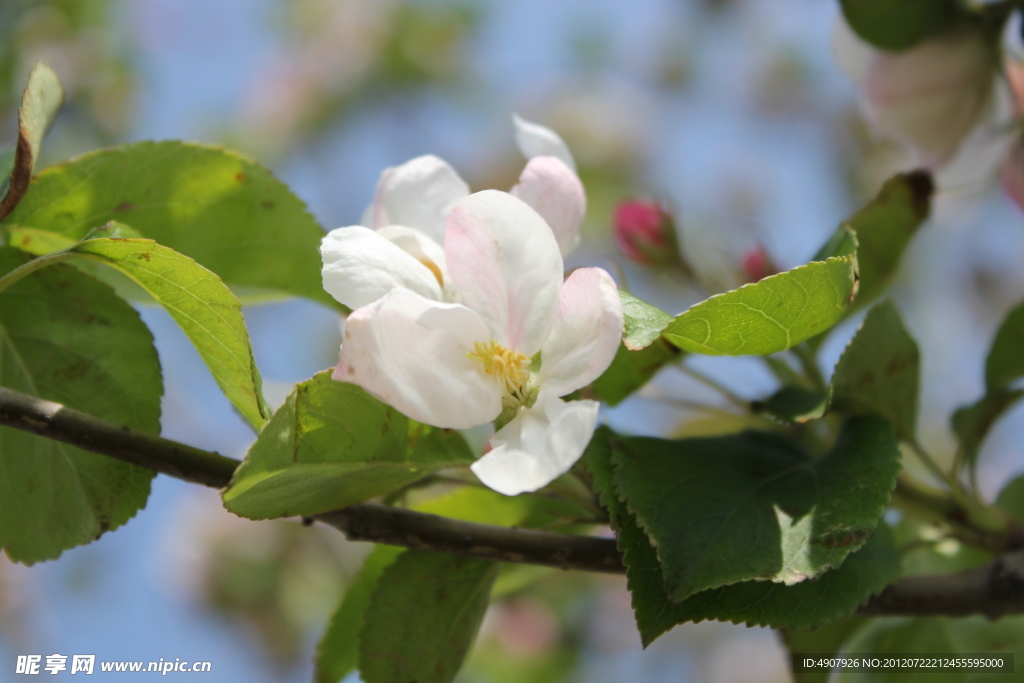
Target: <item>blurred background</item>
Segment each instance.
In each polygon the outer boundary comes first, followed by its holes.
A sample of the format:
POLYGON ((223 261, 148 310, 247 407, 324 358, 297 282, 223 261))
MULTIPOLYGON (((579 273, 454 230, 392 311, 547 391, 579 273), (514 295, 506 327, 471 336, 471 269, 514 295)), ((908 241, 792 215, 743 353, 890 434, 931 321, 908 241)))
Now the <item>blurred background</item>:
MULTIPOLYGON (((584 242, 568 264, 604 265, 634 291, 674 314, 711 293, 749 280, 752 253, 784 269, 807 261, 842 219, 876 192, 885 176, 908 165, 900 150, 874 138, 858 117, 854 89, 835 65, 829 45, 839 3, 829 0, 563 0, 1 0, 0 10, 0 143, 13 139, 15 108, 28 71, 37 59, 53 65, 67 87, 67 103, 44 149, 43 166, 104 146, 135 140, 176 138, 232 146, 267 164, 304 199, 325 229, 357 223, 383 168, 434 152, 454 165, 474 189, 511 187, 524 164, 513 143, 513 111, 561 132, 578 160, 590 202, 584 242), (616 202, 635 197, 657 200, 670 208, 695 275, 632 265, 615 252, 609 231, 616 202)), ((369 548, 345 542, 334 530, 240 520, 222 510, 216 492, 158 476, 147 509, 129 525, 54 562, 27 568, 0 559, 0 661, 13 663, 15 654, 95 654, 99 660, 209 660, 214 680, 255 682, 311 680, 313 650, 329 614, 369 548)), ((493 605, 461 681, 508 683, 635 681, 786 681, 785 653, 772 631, 717 623, 683 624, 642 652, 623 579, 551 572, 493 605)), ((994 185, 940 195, 932 217, 907 254, 894 294, 923 348, 922 439, 932 452, 952 457, 948 413, 981 394, 983 357, 998 320, 1024 293, 1024 219, 994 185)), ((163 435, 241 459, 254 436, 230 408, 185 337, 161 310, 142 310, 156 337, 165 376, 163 435)), ((340 335, 337 315, 309 301, 278 301, 245 309, 270 403, 281 402, 291 385, 335 364, 340 335)), ((737 428, 739 417, 685 406, 717 398, 670 368, 647 390, 604 415, 617 430, 647 434, 704 434, 737 428)), ((1023 467, 1024 417, 1019 409, 999 423, 982 453, 981 485, 991 497, 1006 477, 1023 467)), ((706 358, 695 364, 747 398, 772 389, 771 377, 754 361, 706 358)), ((858 322, 851 319, 826 344, 823 362, 830 368, 858 322)))

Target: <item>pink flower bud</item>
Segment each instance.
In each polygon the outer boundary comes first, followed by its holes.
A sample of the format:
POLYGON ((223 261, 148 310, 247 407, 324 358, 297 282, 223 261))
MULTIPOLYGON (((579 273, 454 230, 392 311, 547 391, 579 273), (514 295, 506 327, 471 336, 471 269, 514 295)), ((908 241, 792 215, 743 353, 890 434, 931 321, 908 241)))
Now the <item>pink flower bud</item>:
POLYGON ((762 245, 757 245, 745 255, 742 261, 741 267, 747 282, 757 282, 764 278, 777 273, 778 269, 762 245))
POLYGON ((841 22, 835 35, 834 45, 839 64, 862 89, 862 104, 866 114, 878 132, 915 150, 922 165, 932 169, 942 166, 952 158, 965 137, 979 121, 990 104, 998 63, 995 47, 977 27, 966 26, 922 42, 907 50, 892 52, 878 50, 861 41, 845 23, 841 22))
POLYGON ((679 262, 680 258, 678 251, 674 220, 657 202, 646 200, 627 200, 616 207, 613 218, 613 237, 618 250, 629 259, 640 264, 652 266, 662 266, 679 262))

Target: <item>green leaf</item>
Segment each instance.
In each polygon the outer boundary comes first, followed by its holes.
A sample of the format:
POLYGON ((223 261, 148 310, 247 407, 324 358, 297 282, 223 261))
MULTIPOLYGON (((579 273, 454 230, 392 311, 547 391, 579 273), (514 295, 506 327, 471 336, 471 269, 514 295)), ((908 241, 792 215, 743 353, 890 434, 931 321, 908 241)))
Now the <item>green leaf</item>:
POLYGON ((453 519, 510 527, 540 528, 588 517, 587 511, 568 501, 540 494, 522 494, 515 496, 506 496, 486 488, 474 486, 463 486, 448 493, 409 505, 414 510, 453 519))
POLYGON ((8 246, 15 247, 22 251, 33 255, 40 256, 72 247, 79 241, 45 230, 25 228, 12 228, 4 231, 4 237, 8 246))
POLYGON ((844 256, 807 264, 710 298, 694 306, 674 319, 664 330, 663 336, 674 344, 687 351, 709 355, 765 355, 785 350, 829 328, 842 318, 855 293, 857 276, 854 257, 844 256))
MULTIPOLYGON (((261 378, 254 359, 239 300, 216 275, 189 258, 149 240, 118 238, 93 238, 81 242, 64 252, 70 258, 83 258, 113 267, 133 280, 166 309, 193 343, 223 392, 245 419, 258 429, 271 415, 263 397, 261 378)), ((108 229, 123 232, 131 229, 113 223, 108 229)))
POLYGON ((472 645, 488 604, 490 590, 498 573, 498 565, 495 561, 413 550, 401 554, 396 561, 385 569, 377 584, 364 617, 359 646, 359 669, 364 683, 448 683, 454 679, 472 645))
POLYGON ((653 343, 672 319, 670 315, 646 302, 630 294, 620 290, 619 295, 623 307, 624 321, 623 343, 629 350, 638 351, 645 348, 653 343))
MULTIPOLYGON (((152 336, 134 309, 100 283, 70 267, 59 265, 28 275, 0 295, 0 385, 49 400, 145 432, 159 434, 160 402, 162 379, 152 336)), ((66 549, 92 541, 106 531, 122 525, 146 504, 152 471, 9 428, 0 428, 0 461, 6 493, 0 497, 0 544, 12 560, 27 563, 56 558, 66 549)), ((0 275, 26 263, 28 256, 12 248, 0 248, 0 275)))
POLYGON ((995 335, 986 361, 985 372, 986 394, 972 404, 960 407, 951 417, 951 426, 958 440, 957 464, 968 468, 973 481, 978 456, 989 431, 1003 414, 1011 408, 1024 394, 1024 389, 1011 387, 1014 382, 1024 376, 1024 360, 1020 351, 1024 342, 1024 303, 1020 303, 1006 315, 995 335))
POLYGON ((882 524, 862 549, 847 558, 840 568, 825 573, 817 579, 788 586, 768 581, 747 581, 697 593, 678 603, 671 602, 666 591, 664 574, 657 550, 618 496, 612 464, 614 438, 606 428, 596 434, 586 454, 587 466, 594 475, 595 486, 608 510, 627 569, 627 582, 639 631, 644 647, 679 623, 711 619, 777 627, 817 627, 850 614, 871 596, 899 577, 899 556, 887 526, 882 524))
POLYGON ((315 672, 314 683, 336 683, 356 668, 358 661, 358 638, 372 593, 384 569, 392 564, 405 549, 392 546, 377 545, 367 557, 359 573, 349 585, 332 615, 326 630, 318 644, 314 660, 315 672))
POLYGON ((883 521, 862 548, 846 557, 839 567, 826 572, 816 579, 789 586, 768 581, 748 581, 698 593, 671 607, 679 621, 699 622, 705 620, 727 621, 755 626, 799 628, 816 628, 853 614, 859 606, 900 577, 900 556, 888 527, 883 521))
POLYGON ((942 33, 964 19, 964 14, 956 0, 900 0, 896 2, 889 0, 841 0, 841 6, 846 19, 850 26, 864 41, 884 50, 897 51, 909 48, 929 37, 942 33))
POLYGON ((612 461, 613 451, 612 440, 618 438, 607 427, 601 426, 595 433, 584 455, 586 464, 593 477, 595 490, 599 495, 601 504, 608 510, 611 529, 615 530, 618 548, 623 554, 623 561, 627 570, 627 588, 631 595, 632 606, 642 644, 645 648, 661 635, 679 623, 665 590, 664 576, 656 551, 645 533, 620 499, 615 487, 612 461))
POLYGON ((857 236, 852 227, 849 223, 843 223, 833 234, 819 250, 811 260, 814 261, 824 261, 832 257, 839 257, 852 255, 856 256, 858 248, 857 236))
MULTIPOLYGON (((79 241, 49 231, 30 228, 6 228, 0 226, 2 236, 8 245, 37 256, 48 255, 74 247, 79 241)), ((80 260, 72 260, 70 264, 86 274, 111 286, 119 296, 135 303, 149 305, 157 304, 149 294, 131 279, 117 271, 90 261, 80 260)), ((91 234, 103 228, 98 228, 89 232, 91 234)), ((113 222, 106 225, 121 225, 113 222)), ((131 237, 138 237, 137 233, 131 237)))
POLYGON ((233 289, 255 288, 306 297, 333 306, 338 305, 321 287, 319 245, 323 233, 302 202, 266 169, 241 155, 217 148, 171 141, 136 143, 95 152, 50 168, 35 178, 31 190, 4 223, 5 228, 28 228, 50 231, 77 242, 91 230, 114 220, 128 223, 142 235, 187 256, 216 273, 233 289))
MULTIPOLYGON (((930 175, 922 170, 894 176, 884 183, 878 195, 849 219, 849 224, 856 234, 858 271, 860 278, 857 299, 851 310, 855 310, 871 302, 883 293, 896 273, 902 256, 914 235, 930 214, 930 203, 934 188, 930 175)), ((888 0, 882 1, 895 5, 888 0)), ((936 0, 924 0, 931 3, 936 0)))
POLYGON ((649 382, 660 369, 680 355, 680 350, 662 339, 658 339, 650 345, 638 351, 630 351, 623 343, 619 348, 610 366, 591 386, 591 390, 596 398, 612 406, 616 405, 649 382))
POLYGON ((777 434, 751 431, 726 436, 669 441, 647 438, 623 438, 613 442, 614 488, 655 545, 665 576, 665 589, 672 601, 679 602, 698 592, 747 580, 768 580, 792 585, 837 566, 871 535, 883 513, 900 467, 900 456, 892 426, 876 417, 860 417, 847 420, 835 445, 822 457, 814 460, 791 441, 777 434))
POLYGON ((317 514, 361 502, 389 492, 443 468, 466 465, 474 459, 462 436, 454 431, 437 429, 416 423, 371 396, 356 385, 332 380, 329 370, 297 385, 261 432, 222 496, 227 509, 241 516, 256 519, 317 514))
POLYGON ((996 333, 986 361, 985 372, 986 387, 990 393, 1006 387, 1011 383, 1024 376, 1024 353, 1020 352, 1024 344, 1024 301, 1007 314, 996 333))
POLYGON ((83 240, 108 239, 142 239, 141 235, 131 227, 115 221, 112 221, 104 225, 93 229, 86 234, 83 240))
POLYGON ((951 426, 959 444, 957 462, 970 469, 973 474, 981 448, 991 428, 1005 412, 1011 408, 1024 394, 1024 390, 997 389, 992 393, 987 394, 973 404, 959 408, 951 415, 951 426))
POLYGON ((995 502, 995 506, 1002 510, 1022 524, 1024 524, 1024 476, 1019 476, 1009 481, 998 494, 995 502))
POLYGON ((954 669, 941 671, 914 672, 894 669, 863 673, 844 673, 836 679, 841 683, 971 683, 985 681, 1015 681, 1020 679, 1020 662, 1024 656, 1024 616, 1006 617, 994 622, 980 616, 963 618, 917 617, 918 618, 894 617, 873 619, 853 640, 848 649, 851 655, 863 653, 904 656, 912 652, 914 656, 933 655, 977 654, 982 656, 1013 652, 1017 674, 1010 676, 954 669))
POLYGON ((828 404, 827 397, 819 392, 795 386, 784 386, 764 401, 756 401, 751 403, 751 409, 755 412, 765 413, 777 420, 790 424, 801 424, 813 419, 821 418, 825 413, 828 404))
POLYGON ((873 308, 867 315, 837 364, 831 384, 831 405, 833 409, 851 414, 872 413, 882 416, 893 424, 902 438, 914 439, 917 414, 920 358, 918 346, 906 330, 897 310, 891 301, 884 301, 873 308))
MULTIPOLYGON (((853 616, 823 626, 816 629, 809 628, 787 629, 780 630, 780 634, 791 656, 795 654, 810 654, 835 655, 852 636, 868 622, 863 617, 853 616)), ((832 671, 822 669, 809 671, 792 672, 794 683, 827 683, 832 671)))
POLYGON ((55 72, 44 64, 38 62, 30 73, 20 106, 18 119, 19 127, 18 138, 13 165, 5 191, 6 193, 0 201, 0 222, 14 210, 28 189, 39 156, 42 140, 56 115, 63 100, 63 90, 55 72))

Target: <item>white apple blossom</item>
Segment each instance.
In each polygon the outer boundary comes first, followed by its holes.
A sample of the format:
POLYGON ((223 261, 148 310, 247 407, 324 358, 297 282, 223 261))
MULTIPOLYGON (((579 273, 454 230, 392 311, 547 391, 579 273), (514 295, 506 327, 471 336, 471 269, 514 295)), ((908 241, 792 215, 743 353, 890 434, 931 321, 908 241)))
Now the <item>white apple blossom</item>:
MULTIPOLYGON (((451 166, 437 156, 425 155, 384 171, 378 183, 373 201, 364 214, 363 225, 339 228, 328 233, 322 243, 324 288, 340 302, 354 309, 371 303, 395 287, 405 287, 433 300, 455 302, 459 299, 448 275, 442 247, 447 217, 455 203, 469 195, 469 187, 451 166)), ((512 193, 534 208, 545 220, 553 231, 563 256, 576 246, 586 207, 586 197, 567 146, 556 133, 542 126, 525 121, 515 116, 517 144, 528 161, 512 193)))
POLYGON ((622 306, 613 280, 602 268, 578 268, 563 282, 563 262, 553 232, 538 213, 512 194, 489 190, 461 199, 448 214, 443 251, 451 279, 463 302, 446 303, 406 287, 396 287, 381 298, 352 312, 347 321, 335 379, 359 384, 371 394, 414 419, 437 427, 463 429, 498 420, 498 430, 491 440, 492 449, 471 467, 484 484, 507 495, 537 490, 568 470, 583 452, 595 429, 599 403, 589 400, 563 402, 560 398, 592 382, 609 366, 619 346, 623 324, 622 306))
POLYGON ((841 17, 834 33, 834 47, 838 63, 862 91, 862 105, 867 117, 879 132, 911 148, 918 154, 920 164, 932 169, 945 165, 954 157, 969 133, 998 109, 994 98, 998 67, 996 49, 976 26, 964 26, 926 40, 906 50, 891 52, 876 49, 860 39, 841 17))

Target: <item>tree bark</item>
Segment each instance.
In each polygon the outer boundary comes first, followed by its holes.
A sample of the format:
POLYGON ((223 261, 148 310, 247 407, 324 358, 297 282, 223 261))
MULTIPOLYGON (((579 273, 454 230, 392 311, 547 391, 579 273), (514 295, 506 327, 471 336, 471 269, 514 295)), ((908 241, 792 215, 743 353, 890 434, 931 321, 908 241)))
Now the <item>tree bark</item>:
MULTIPOLYGON (((366 503, 316 515, 312 518, 342 531, 350 541, 364 541, 520 563, 595 572, 621 574, 625 571, 615 540, 503 527, 455 520, 405 509, 366 503)), ((143 433, 57 404, 0 387, 0 426, 11 427, 135 464, 170 476, 216 488, 227 486, 239 461, 163 438, 143 433)), ((875 596, 857 612, 865 616, 904 615, 964 616, 979 613, 992 618, 1024 612, 1024 550, 1003 554, 987 565, 954 574, 903 577, 875 596)))

